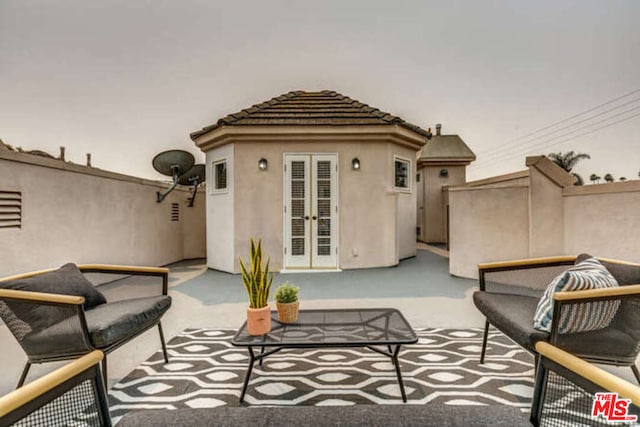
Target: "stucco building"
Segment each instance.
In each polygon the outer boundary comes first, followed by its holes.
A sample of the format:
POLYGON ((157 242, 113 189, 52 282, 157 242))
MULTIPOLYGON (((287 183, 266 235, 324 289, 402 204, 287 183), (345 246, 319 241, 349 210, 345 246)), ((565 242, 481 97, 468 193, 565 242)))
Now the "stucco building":
POLYGON ((250 237, 261 238, 275 270, 332 270, 396 265, 400 259, 415 256, 416 198, 415 176, 417 154, 427 141, 428 132, 397 117, 337 93, 329 91, 315 92, 294 91, 220 119, 214 124, 191 134, 191 138, 206 155, 208 186, 206 200, 208 267, 224 271, 239 272, 238 256, 247 257, 250 237))
POLYGON ((417 223, 419 240, 431 243, 443 243, 448 242, 449 229, 448 220, 448 198, 447 187, 461 185, 466 182, 466 167, 477 158, 474 153, 460 137, 454 134, 442 135, 442 126, 437 124, 435 134, 421 151, 417 164, 418 171, 417 180, 418 185, 417 204, 417 223))

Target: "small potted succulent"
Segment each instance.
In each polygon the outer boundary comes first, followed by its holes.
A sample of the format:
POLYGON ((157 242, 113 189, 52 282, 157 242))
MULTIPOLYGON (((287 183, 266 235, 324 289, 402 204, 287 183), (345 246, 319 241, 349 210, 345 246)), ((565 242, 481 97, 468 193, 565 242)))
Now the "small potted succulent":
POLYGON ((270 289, 273 279, 273 273, 269 273, 270 258, 267 258, 266 262, 263 266, 263 253, 260 239, 257 244, 251 238, 250 245, 250 264, 249 269, 240 257, 239 259, 241 270, 242 280, 249 297, 249 306, 247 309, 247 330, 250 335, 263 335, 267 333, 271 330, 271 314, 268 301, 270 289))
POLYGON ((287 282, 284 283, 276 289, 275 297, 279 321, 283 323, 295 323, 298 317, 299 305, 299 301, 298 296, 299 288, 287 282))

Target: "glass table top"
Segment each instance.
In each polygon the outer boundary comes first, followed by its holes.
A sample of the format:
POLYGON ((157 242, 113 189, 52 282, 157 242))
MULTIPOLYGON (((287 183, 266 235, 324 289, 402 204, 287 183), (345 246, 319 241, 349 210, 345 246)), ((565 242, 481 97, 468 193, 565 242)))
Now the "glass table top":
POLYGON ((417 336, 405 318, 397 309, 389 308, 372 308, 368 309, 330 309, 300 310, 298 320, 294 323, 279 323, 276 310, 271 312, 272 324, 271 331, 267 334, 259 336, 251 336, 247 333, 246 322, 241 327, 232 340, 232 344, 238 346, 280 346, 284 347, 343 346, 387 345, 408 344, 417 342, 417 336))

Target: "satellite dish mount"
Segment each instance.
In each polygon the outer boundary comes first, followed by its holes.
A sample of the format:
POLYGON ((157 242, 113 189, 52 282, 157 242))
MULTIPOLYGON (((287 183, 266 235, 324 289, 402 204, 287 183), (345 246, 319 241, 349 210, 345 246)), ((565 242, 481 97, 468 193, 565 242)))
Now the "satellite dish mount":
POLYGON ((197 191, 198 186, 205 181, 205 164, 196 164, 178 179, 178 183, 182 185, 186 185, 193 186, 192 194, 189 200, 188 207, 193 207, 195 198, 197 191))

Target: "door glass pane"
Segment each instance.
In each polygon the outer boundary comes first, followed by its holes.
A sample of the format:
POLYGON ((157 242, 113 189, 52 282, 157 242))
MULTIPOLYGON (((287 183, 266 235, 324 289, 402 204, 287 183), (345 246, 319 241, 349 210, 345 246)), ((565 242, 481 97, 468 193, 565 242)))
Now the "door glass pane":
POLYGON ((293 199, 292 202, 291 213, 292 217, 298 218, 304 216, 305 212, 304 213, 305 206, 304 199, 293 199))
POLYGON ((332 161, 316 161, 316 169, 317 167, 316 176, 317 179, 316 184, 317 225, 316 236, 316 254, 319 256, 329 256, 331 253, 331 212, 332 184, 332 161))
POLYGON ((292 236, 297 237, 304 237, 305 233, 305 220, 303 219, 297 218, 293 218, 292 221, 292 236))
POLYGON ((323 218, 330 217, 331 215, 331 201, 326 199, 324 200, 318 200, 317 204, 318 206, 318 217, 323 218))
POLYGON ((291 255, 304 256, 305 254, 306 226, 304 217, 305 215, 306 194, 305 169, 305 161, 292 161, 291 166, 291 255))
POLYGON ((292 179, 300 179, 304 180, 305 176, 305 162, 303 161, 292 161, 291 166, 291 175, 292 179))
POLYGON ((305 255, 305 238, 303 237, 301 238, 293 238, 292 241, 292 255, 305 255))
POLYGON ((300 180, 292 180, 291 186, 292 188, 292 193, 291 195, 292 199, 304 199, 305 195, 305 184, 304 179, 300 180))
POLYGON ((329 161, 318 161, 317 164, 317 178, 320 180, 330 180, 331 178, 331 162, 329 161))
POLYGON ((330 198, 331 196, 331 184, 329 180, 318 180, 317 185, 317 197, 320 198, 330 198))

